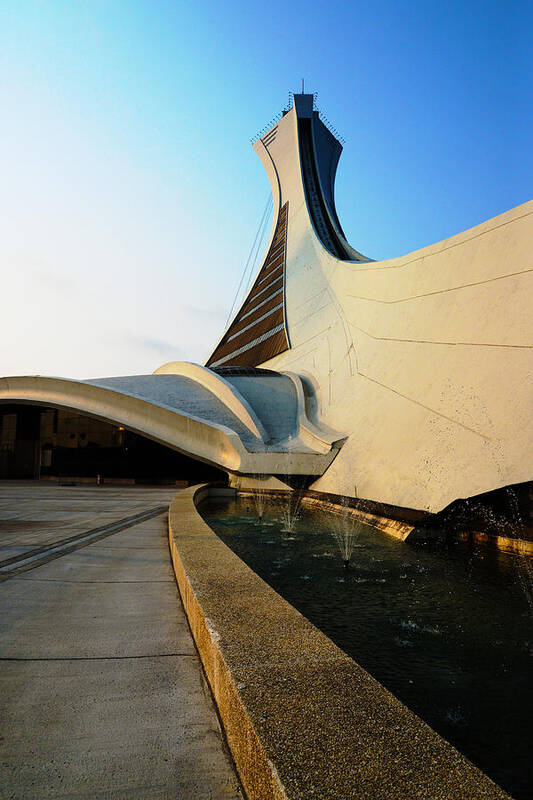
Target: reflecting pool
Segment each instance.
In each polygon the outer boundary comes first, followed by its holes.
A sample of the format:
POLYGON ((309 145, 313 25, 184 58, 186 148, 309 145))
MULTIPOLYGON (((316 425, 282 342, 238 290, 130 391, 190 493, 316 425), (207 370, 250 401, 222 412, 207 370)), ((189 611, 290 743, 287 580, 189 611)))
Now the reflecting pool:
POLYGON ((402 542, 346 517, 303 508, 289 531, 283 519, 283 503, 266 503, 260 522, 252 499, 219 497, 203 501, 198 510, 221 539, 256 572, 364 668, 518 800, 533 799, 533 761, 531 744, 533 719, 533 615, 529 603, 531 572, 522 559, 526 558, 463 543, 402 542), (343 566, 346 556, 339 525, 349 525, 350 567, 343 566))

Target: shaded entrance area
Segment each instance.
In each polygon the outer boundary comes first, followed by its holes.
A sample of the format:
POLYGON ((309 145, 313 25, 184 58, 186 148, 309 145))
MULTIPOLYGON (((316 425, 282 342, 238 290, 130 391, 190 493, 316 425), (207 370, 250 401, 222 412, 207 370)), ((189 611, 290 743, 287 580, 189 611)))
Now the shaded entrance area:
POLYGON ((167 485, 183 482, 191 483, 216 480, 226 480, 226 474, 212 466, 191 458, 120 426, 65 408, 57 409, 25 404, 2 404, 0 408, 0 479, 72 480, 81 479, 88 482, 120 482, 167 485))

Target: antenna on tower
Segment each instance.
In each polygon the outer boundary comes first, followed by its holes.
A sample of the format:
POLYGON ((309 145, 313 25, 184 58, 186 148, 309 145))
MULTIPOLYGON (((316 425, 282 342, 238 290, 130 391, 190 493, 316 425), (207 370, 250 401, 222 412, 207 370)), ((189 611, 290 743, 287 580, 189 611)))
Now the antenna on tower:
POLYGON ((302 94, 304 94, 304 78, 302 78, 302 94))

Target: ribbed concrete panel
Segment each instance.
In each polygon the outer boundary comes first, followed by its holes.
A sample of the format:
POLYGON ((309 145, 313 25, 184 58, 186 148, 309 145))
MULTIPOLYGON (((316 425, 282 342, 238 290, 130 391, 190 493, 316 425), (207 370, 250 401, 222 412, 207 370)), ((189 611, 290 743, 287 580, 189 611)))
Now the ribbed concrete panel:
POLYGON ((208 367, 239 365, 253 367, 289 349, 289 342, 285 324, 284 287, 287 236, 288 202, 281 208, 272 242, 262 267, 251 290, 237 315, 207 362, 208 367))

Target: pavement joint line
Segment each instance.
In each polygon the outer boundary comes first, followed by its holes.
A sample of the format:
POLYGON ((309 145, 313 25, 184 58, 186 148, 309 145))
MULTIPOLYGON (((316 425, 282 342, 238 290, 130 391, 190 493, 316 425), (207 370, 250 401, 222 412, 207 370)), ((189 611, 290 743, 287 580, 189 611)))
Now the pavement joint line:
POLYGON ((175 584, 175 580, 170 579, 166 580, 133 580, 111 581, 104 580, 100 581, 78 580, 56 579, 45 579, 25 578, 22 577, 13 579, 17 580, 31 582, 52 582, 78 584, 120 584, 155 583, 159 584, 166 583, 170 583, 175 584))
POLYGON ((153 550, 156 548, 153 546, 108 546, 102 545, 100 549, 111 550, 134 550, 138 549, 143 550, 153 550))
POLYGON ((112 656, 91 656, 83 657, 84 656, 75 657, 0 657, 0 662, 53 662, 76 661, 99 661, 122 660, 152 659, 157 658, 188 657, 198 658, 196 653, 160 653, 156 654, 134 655, 112 656))
MULTIPOLYGON (((62 556, 76 551, 125 529, 132 527, 167 511, 167 506, 160 506, 135 516, 125 518, 102 528, 91 530, 68 539, 61 544, 52 544, 39 549, 39 553, 33 552, 17 559, 12 569, 8 569, 8 565, 0 566, 0 582, 4 582, 22 573, 43 565, 62 556)), ((8 561, 13 562, 13 558, 8 561)))
POLYGON ((0 561, 0 569, 17 561, 21 561, 48 551, 53 548, 62 546, 86 536, 106 531, 114 526, 125 525, 129 522, 142 521, 141 517, 148 519, 155 515, 158 509, 160 514, 167 506, 159 506, 143 512, 141 512, 95 528, 80 532, 56 541, 47 543, 37 548, 30 548, 26 552, 4 559, 0 561))

